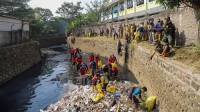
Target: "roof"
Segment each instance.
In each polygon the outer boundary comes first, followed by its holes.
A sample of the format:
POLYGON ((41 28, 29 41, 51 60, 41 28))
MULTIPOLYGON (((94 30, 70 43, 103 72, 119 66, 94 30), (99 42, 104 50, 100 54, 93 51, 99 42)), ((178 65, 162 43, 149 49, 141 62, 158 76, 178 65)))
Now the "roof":
POLYGON ((17 18, 18 17, 4 15, 0 15, 0 17, 3 17, 12 19, 21 20, 17 18))
POLYGON ((22 21, 28 22, 30 21, 20 19, 16 17, 12 16, 4 15, 0 15, 0 17, 8 18, 13 19, 19 20, 22 21))

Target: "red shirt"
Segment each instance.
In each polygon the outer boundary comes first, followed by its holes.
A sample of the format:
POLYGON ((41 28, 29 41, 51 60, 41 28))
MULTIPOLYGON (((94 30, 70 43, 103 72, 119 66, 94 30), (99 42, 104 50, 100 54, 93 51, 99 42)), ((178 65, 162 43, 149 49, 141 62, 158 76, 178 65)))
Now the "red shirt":
POLYGON ((77 63, 82 63, 82 58, 81 57, 77 57, 76 60, 77 63))
POLYGON ((94 56, 92 54, 91 57, 90 55, 88 59, 89 61, 90 62, 94 61, 94 56))
POLYGON ((97 66, 100 59, 99 56, 96 56, 95 58, 97 66))

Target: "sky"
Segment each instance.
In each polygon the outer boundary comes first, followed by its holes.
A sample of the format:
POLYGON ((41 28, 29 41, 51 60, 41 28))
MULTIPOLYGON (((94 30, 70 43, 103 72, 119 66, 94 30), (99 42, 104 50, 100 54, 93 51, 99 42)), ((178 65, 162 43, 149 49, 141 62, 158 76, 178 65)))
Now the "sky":
POLYGON ((47 8, 51 10, 53 12, 54 16, 57 16, 56 12, 57 8, 59 8, 63 2, 72 2, 77 3, 75 2, 81 1, 83 6, 85 3, 88 3, 93 0, 31 0, 29 3, 29 4, 32 8, 39 7, 43 8, 47 8))

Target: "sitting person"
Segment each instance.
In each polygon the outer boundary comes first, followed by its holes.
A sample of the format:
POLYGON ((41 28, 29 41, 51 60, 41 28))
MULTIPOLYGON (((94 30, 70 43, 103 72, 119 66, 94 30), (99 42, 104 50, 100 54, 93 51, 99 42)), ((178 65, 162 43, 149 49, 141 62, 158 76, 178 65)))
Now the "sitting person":
POLYGON ((156 46, 155 51, 159 53, 160 54, 161 54, 163 50, 163 45, 159 42, 161 41, 156 41, 155 44, 156 46))
POLYGON ((163 50, 161 54, 160 55, 160 56, 165 57, 169 57, 170 55, 170 49, 171 49, 168 42, 163 42, 163 50))

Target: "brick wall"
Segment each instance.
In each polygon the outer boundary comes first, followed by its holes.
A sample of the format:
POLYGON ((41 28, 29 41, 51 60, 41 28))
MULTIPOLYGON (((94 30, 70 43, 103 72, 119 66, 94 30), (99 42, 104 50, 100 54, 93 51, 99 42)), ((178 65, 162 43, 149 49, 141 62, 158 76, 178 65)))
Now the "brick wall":
MULTIPOLYGON (((160 112, 200 112, 200 103, 199 105, 200 97, 200 76, 199 72, 195 72, 189 69, 190 68, 183 64, 167 58, 164 59, 156 54, 152 60, 153 61, 149 61, 151 55, 152 55, 153 51, 142 47, 138 46, 132 52, 129 52, 129 58, 128 63, 124 65, 124 56, 118 57, 118 61, 121 66, 125 67, 127 65, 128 69, 133 73, 141 85, 147 86, 149 94, 158 96, 159 108, 160 112)), ((108 39, 82 38, 76 39, 76 44, 71 44, 71 46, 80 48, 86 52, 93 52, 102 56, 108 56, 116 52, 116 41, 108 41, 108 39)), ((120 75, 126 75, 125 73, 120 75)))
POLYGON ((32 42, 28 42, 21 44, 15 45, 7 47, 0 48, 0 84, 2 84, 6 82, 14 77, 28 69, 39 62, 41 60, 40 53, 40 49, 39 44, 38 42, 30 41, 32 42))

